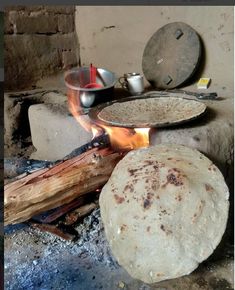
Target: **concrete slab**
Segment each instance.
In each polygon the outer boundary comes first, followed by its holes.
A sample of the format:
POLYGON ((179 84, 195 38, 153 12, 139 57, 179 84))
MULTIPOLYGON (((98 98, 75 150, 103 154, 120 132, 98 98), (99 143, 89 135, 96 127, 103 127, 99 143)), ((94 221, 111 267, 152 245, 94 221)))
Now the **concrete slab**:
MULTIPOLYGON (((67 106, 55 104, 37 104, 29 107, 29 111, 28 111, 30 127, 32 139, 33 144, 37 150, 30 157, 34 159, 57 160, 62 158, 68 154, 73 150, 89 142, 92 138, 92 134, 88 132, 76 121, 74 117, 70 115, 67 106)), ((85 117, 86 119, 89 117, 85 117)))

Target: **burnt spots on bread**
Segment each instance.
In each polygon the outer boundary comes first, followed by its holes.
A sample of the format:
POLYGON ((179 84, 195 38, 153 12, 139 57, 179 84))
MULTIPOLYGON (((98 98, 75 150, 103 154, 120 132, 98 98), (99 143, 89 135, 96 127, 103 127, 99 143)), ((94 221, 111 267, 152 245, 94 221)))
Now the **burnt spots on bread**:
POLYGON ((122 204, 125 200, 125 198, 120 196, 116 194, 114 194, 114 198, 117 204, 122 204))
POLYGON ((214 171, 215 173, 216 169, 216 166, 212 163, 208 168, 209 171, 214 171))
POLYGON ((144 209, 149 209, 151 206, 151 201, 147 199, 144 199, 143 205, 144 209))
POLYGON ((161 277, 165 276, 164 273, 157 273, 156 275, 157 277, 161 277))
POLYGON ((146 160, 144 162, 146 165, 143 166, 153 165, 156 161, 152 160, 146 160))
POLYGON ((154 194, 155 193, 149 192, 147 194, 147 199, 151 200, 153 198, 154 194))
POLYGON ((143 167, 142 165, 143 168, 149 166, 150 166, 156 171, 163 165, 158 162, 159 161, 153 160, 145 160, 144 163, 143 167))
POLYGON ((157 180, 154 180, 151 185, 151 189, 154 191, 156 191, 158 186, 157 182, 155 181, 157 180))
POLYGON ((167 186, 169 184, 171 184, 175 186, 182 186, 184 184, 183 181, 183 177, 187 177, 184 175, 182 175, 180 170, 176 168, 173 168, 168 170, 168 174, 166 178, 167 179, 165 183, 161 186, 163 188, 167 186))
POLYGON ((128 191, 132 193, 133 191, 134 193, 134 187, 132 183, 128 183, 124 188, 124 192, 128 191))
POLYGON ((205 201, 203 200, 201 200, 199 204, 199 210, 201 211, 203 208, 205 204, 205 201))
POLYGON ((152 196, 156 195, 159 187, 159 179, 158 175, 154 176, 149 175, 144 177, 143 176, 144 186, 144 191, 148 193, 152 192, 151 193, 152 196))
POLYGON ((130 176, 134 176, 136 172, 137 172, 141 169, 140 168, 132 169, 128 168, 128 173, 129 171, 130 176))
POLYGON ((166 235, 172 234, 172 231, 168 229, 166 229, 166 227, 162 224, 161 223, 160 229, 166 233, 166 235))
POLYGON ((156 172, 159 168, 159 165, 153 165, 153 168, 156 172))
POLYGON ((138 179, 133 179, 132 182, 134 184, 136 184, 138 181, 138 179))
POLYGON ((180 194, 176 196, 175 199, 176 200, 180 202, 181 200, 182 202, 182 196, 180 194))
POLYGON ((165 228, 163 224, 161 224, 160 229, 163 231, 165 231, 165 228))
POLYGON ((180 186, 184 184, 183 183, 179 175, 177 177, 177 175, 173 173, 169 173, 167 176, 167 182, 176 186, 180 186))
POLYGON ((117 190, 113 183, 111 183, 111 191, 114 192, 117 190))
POLYGON ((127 225, 126 224, 122 224, 120 228, 120 232, 122 233, 127 229, 127 225))
POLYGON ((111 192, 113 192, 113 193, 118 191, 118 189, 117 188, 113 188, 112 187, 111 192))
POLYGON ((205 188, 207 192, 211 192, 214 191, 214 188, 210 185, 206 183, 205 186, 205 188))
POLYGON ((159 162, 159 167, 161 168, 165 167, 165 163, 161 162, 159 162))
POLYGON ((166 209, 162 210, 161 211, 162 214, 167 214, 167 213, 166 209))
POLYGON ((203 211, 203 209, 205 205, 206 201, 205 203, 205 200, 200 200, 199 204, 197 206, 196 212, 194 213, 192 219, 191 217, 192 223, 195 223, 196 221, 201 215, 203 211))
POLYGON ((143 208, 145 209, 149 209, 151 206, 153 202, 153 198, 154 194, 150 192, 148 192, 146 197, 143 197, 143 208))
POLYGON ((174 171, 175 172, 180 173, 181 171, 177 168, 171 168, 173 169, 169 169, 168 172, 174 171))
POLYGON ((179 162, 183 160, 177 159, 176 159, 173 157, 168 157, 167 160, 175 162, 179 162))

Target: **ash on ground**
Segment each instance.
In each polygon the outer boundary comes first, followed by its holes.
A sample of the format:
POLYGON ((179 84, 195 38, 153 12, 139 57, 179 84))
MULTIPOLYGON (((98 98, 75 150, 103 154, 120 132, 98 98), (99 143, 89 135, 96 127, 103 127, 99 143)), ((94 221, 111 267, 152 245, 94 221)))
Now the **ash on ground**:
POLYGON ((107 241, 105 237, 104 230, 100 215, 100 210, 96 209, 88 216, 84 218, 82 223, 78 224, 75 228, 79 234, 78 240, 74 241, 66 241, 49 233, 45 233, 22 224, 15 226, 7 226, 5 232, 5 285, 4 289, 9 290, 27 289, 28 290, 47 290, 51 289, 60 290, 93 290, 100 289, 111 290, 115 289, 144 290, 192 290, 233 290, 233 260, 231 246, 225 253, 223 257, 215 261, 211 261, 201 264, 196 271, 189 275, 176 279, 165 281, 151 285, 147 285, 130 277, 126 271, 117 263, 111 252, 107 241))
POLYGON ((104 233, 104 229, 100 214, 100 209, 95 209, 89 216, 85 218, 83 222, 75 228, 79 234, 79 238, 77 242, 76 242, 79 247, 71 246, 71 250, 76 252, 79 249, 79 251, 82 250, 82 255, 86 253, 93 257, 96 261, 101 262, 107 265, 112 268, 117 268, 118 266, 117 262, 113 257, 104 233))

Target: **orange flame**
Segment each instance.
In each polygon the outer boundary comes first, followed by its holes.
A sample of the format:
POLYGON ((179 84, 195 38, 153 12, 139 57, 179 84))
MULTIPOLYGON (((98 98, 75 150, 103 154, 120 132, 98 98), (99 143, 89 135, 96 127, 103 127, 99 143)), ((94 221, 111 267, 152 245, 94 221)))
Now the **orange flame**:
POLYGON ((149 145, 149 128, 138 128, 132 129, 128 128, 112 127, 104 126, 105 131, 108 133, 112 147, 116 149, 126 150, 130 150, 143 147, 148 147, 149 145))
POLYGON ((137 128, 133 129, 129 128, 114 127, 101 125, 98 126, 92 122, 90 120, 87 116, 83 115, 80 102, 79 93, 73 90, 68 90, 68 98, 69 108, 71 113, 82 127, 88 132, 92 132, 93 138, 98 136, 104 133, 104 131, 108 133, 112 147, 119 150, 130 150, 143 147, 149 147, 149 128, 137 128))
POLYGON ((77 92, 74 90, 68 90, 67 97, 68 95, 68 99, 69 109, 71 113, 77 121, 87 132, 91 132, 93 136, 93 138, 98 136, 102 134, 103 132, 102 128, 97 126, 93 123, 90 120, 87 116, 82 113, 82 108, 80 103, 80 99, 79 92, 77 92))

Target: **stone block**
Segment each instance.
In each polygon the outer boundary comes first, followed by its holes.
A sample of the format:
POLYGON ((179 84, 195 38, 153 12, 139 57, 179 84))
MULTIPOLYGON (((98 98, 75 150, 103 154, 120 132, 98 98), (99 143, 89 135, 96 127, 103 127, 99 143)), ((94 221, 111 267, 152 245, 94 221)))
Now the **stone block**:
POLYGON ((12 149, 16 143, 21 141, 31 135, 30 130, 28 116, 28 109, 30 105, 34 104, 47 103, 51 103, 64 105, 67 104, 67 96, 61 93, 49 92, 47 93, 35 90, 31 91, 27 91, 15 93, 4 93, 4 134, 5 154, 10 157, 13 151, 12 149))
POLYGON ((63 33, 67 33, 72 32, 75 30, 74 21, 74 15, 68 15, 60 14, 62 15, 58 15, 58 31, 63 33))
MULTIPOLYGON (((15 11, 21 11, 26 9, 26 6, 20 5, 8 5, 4 7, 4 11, 6 12, 15 11)), ((37 6, 33 6, 35 10, 35 7, 37 7, 37 6)), ((30 7, 32 7, 31 5, 30 7)))
POLYGON ((4 34, 12 34, 14 32, 13 28, 13 24, 11 23, 9 19, 9 15, 8 13, 4 13, 4 34))
POLYGON ((28 34, 41 33, 48 34, 55 33, 57 32, 58 20, 56 15, 46 15, 41 13, 33 16, 29 16, 26 14, 17 14, 17 15, 14 20, 15 21, 16 33, 24 33, 28 34))
MULTIPOLYGON (((62 35, 54 34, 50 36, 46 35, 4 35, 5 55, 5 85, 6 89, 17 89, 30 88, 35 82, 37 80, 45 76, 58 72, 62 67, 62 50, 68 50, 75 51, 77 47, 76 37, 74 33, 62 35)), ((73 55, 69 55, 70 59, 73 55)))
POLYGON ((49 6, 44 6, 44 9, 48 12, 56 13, 61 14, 73 14, 75 11, 75 6, 67 5, 57 5, 55 6, 51 5, 47 5, 49 6))
POLYGON ((53 46, 55 48, 61 51, 65 50, 72 50, 70 49, 75 48, 78 46, 76 33, 74 32, 66 34, 57 34, 51 35, 51 43, 53 46))
POLYGON ((77 57, 75 51, 63 51, 62 54, 62 59, 63 69, 66 69, 72 66, 75 66, 78 62, 77 57))
POLYGON ((53 42, 50 36, 44 35, 4 35, 5 55, 5 85, 6 89, 13 89, 30 88, 30 86, 34 84, 34 82, 44 76, 49 75, 60 70, 61 66, 61 57, 57 49, 58 43, 53 42))
MULTIPOLYGON (((73 116, 69 115, 68 108, 54 104, 39 104, 30 106, 29 111, 29 119, 31 131, 32 140, 33 144, 37 150, 31 157, 37 159, 55 160, 60 159, 67 155, 73 150, 91 141, 92 137, 91 133, 85 131, 73 116)), ((87 120, 89 118, 86 116, 87 120)))

